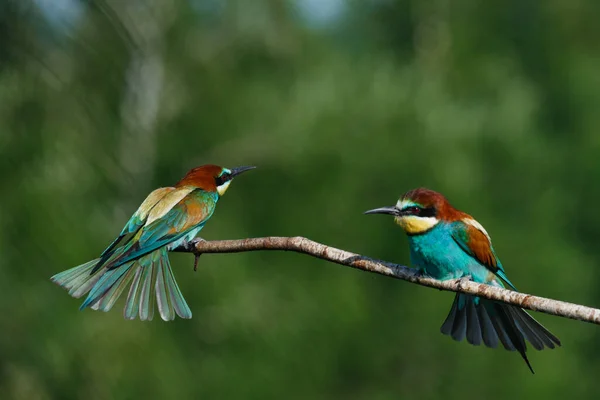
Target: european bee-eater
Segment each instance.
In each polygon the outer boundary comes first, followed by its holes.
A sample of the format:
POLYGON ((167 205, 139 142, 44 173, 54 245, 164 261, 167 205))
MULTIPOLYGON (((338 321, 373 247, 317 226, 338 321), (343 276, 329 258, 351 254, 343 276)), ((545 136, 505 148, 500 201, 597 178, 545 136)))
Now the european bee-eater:
MULTIPOLYGON (((407 192, 400 198, 395 206, 379 208, 367 211, 366 214, 388 214, 395 217, 395 221, 408 235, 411 262, 425 275, 441 280, 469 278, 476 282, 504 288, 506 284, 510 289, 517 290, 507 277, 505 271, 492 246, 490 237, 482 225, 469 215, 454 208, 442 194, 423 188, 419 188, 407 192)), ((537 351, 547 347, 551 349, 561 345, 559 339, 521 308, 468 295, 458 293, 455 298, 449 314, 441 328, 441 332, 460 342, 466 337, 469 344, 480 345, 482 341, 486 346, 494 348, 501 342, 505 349, 512 351, 517 350, 524 359, 532 373, 534 372, 526 355, 526 338, 537 351)))
POLYGON ((124 310, 124 318, 135 319, 138 314, 141 320, 153 319, 155 296, 161 318, 166 321, 174 319, 176 314, 183 318, 191 318, 192 314, 174 278, 167 252, 194 238, 213 214, 218 200, 225 193, 234 177, 255 167, 248 166, 229 169, 214 165, 204 165, 191 170, 173 187, 159 188, 150 193, 126 224, 119 235, 97 259, 54 275, 51 280, 69 291, 70 296, 78 298, 89 292, 80 309, 91 308, 95 310, 109 311, 125 288, 131 283, 124 310))

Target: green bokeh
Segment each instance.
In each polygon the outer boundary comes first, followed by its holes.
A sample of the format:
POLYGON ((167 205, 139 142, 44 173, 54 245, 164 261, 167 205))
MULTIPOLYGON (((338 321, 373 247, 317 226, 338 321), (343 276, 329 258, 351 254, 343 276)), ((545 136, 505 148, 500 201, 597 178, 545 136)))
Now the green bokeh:
POLYGON ((449 294, 283 252, 203 255, 198 273, 193 273, 191 255, 172 255, 177 280, 194 314, 193 320, 130 322, 122 319, 121 302, 109 313, 76 310, 80 303, 47 280, 55 273, 93 258, 111 241, 146 194, 156 187, 171 185, 193 166, 211 162, 231 167, 252 164, 260 168, 235 180, 201 235, 208 240, 274 235, 299 235, 362 254, 408 264, 407 240, 389 218, 361 215, 366 209, 393 204, 402 192, 420 185, 444 192, 454 205, 474 215, 490 232, 509 277, 522 291, 587 305, 599 305, 600 167, 600 4, 595 0, 566 2, 449 0, 348 2, 340 19, 314 30, 302 22, 295 2, 267 1, 86 2, 78 19, 48 22, 34 2, 7 0, 0 7, 0 313, 0 394, 7 399, 132 399, 136 398, 271 399, 334 399, 597 398, 600 363, 600 327, 541 314, 535 316, 564 341, 562 349, 529 353, 537 374, 533 377, 517 354, 458 343, 438 333, 453 298, 449 294))

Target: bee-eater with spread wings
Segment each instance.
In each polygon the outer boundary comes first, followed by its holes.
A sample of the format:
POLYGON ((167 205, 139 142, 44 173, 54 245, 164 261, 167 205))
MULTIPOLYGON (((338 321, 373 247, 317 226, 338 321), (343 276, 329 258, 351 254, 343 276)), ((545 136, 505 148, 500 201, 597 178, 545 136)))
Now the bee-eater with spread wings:
POLYGON ((175 280, 167 252, 194 238, 213 214, 218 200, 225 193, 234 177, 255 167, 241 167, 229 169, 214 165, 204 165, 191 170, 173 187, 159 188, 150 193, 126 224, 120 234, 98 258, 53 276, 51 280, 69 291, 70 295, 76 298, 89 294, 79 309, 89 307, 96 310, 109 311, 126 287, 131 283, 124 310, 124 318, 131 319, 152 320, 154 312, 154 297, 161 317, 165 321, 174 319, 176 314, 183 318, 190 319, 192 314, 175 280))

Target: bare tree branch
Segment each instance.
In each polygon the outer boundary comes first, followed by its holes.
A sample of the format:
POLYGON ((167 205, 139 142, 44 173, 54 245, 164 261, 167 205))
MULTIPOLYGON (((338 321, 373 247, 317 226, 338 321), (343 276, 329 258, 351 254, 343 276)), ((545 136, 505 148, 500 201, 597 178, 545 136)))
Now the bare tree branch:
POLYGON ((302 237, 263 237, 234 240, 208 241, 196 239, 175 249, 176 252, 186 252, 193 253, 197 256, 204 253, 229 253, 271 250, 298 252, 338 264, 403 280, 425 286, 443 290, 470 294, 536 311, 577 320, 600 324, 600 310, 580 305, 531 295, 477 283, 465 279, 442 281, 422 276, 416 270, 407 267, 370 258, 343 250, 321 244, 302 237))

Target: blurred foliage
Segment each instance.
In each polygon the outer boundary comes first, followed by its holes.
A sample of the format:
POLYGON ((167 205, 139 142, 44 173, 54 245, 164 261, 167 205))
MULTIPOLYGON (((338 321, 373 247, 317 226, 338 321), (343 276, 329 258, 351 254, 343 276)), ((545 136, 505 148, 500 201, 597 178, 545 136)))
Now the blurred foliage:
POLYGON ((236 180, 202 235, 206 240, 271 235, 299 235, 370 256, 408 264, 408 250, 403 234, 389 219, 361 215, 365 209, 392 204, 402 192, 420 185, 444 192, 456 206, 472 214, 488 229, 512 281, 523 291, 588 305, 600 305, 597 240, 600 232, 600 112, 599 2, 591 0, 559 1, 333 1, 340 13, 315 25, 303 1, 262 0, 88 1, 4 0, 0 6, 0 227, 0 312, 0 391, 6 399, 208 398, 231 399, 566 398, 596 398, 600 356, 600 327, 541 314, 535 316, 563 340, 563 349, 529 353, 537 374, 532 376, 517 354, 456 343, 438 332, 451 304, 452 295, 286 253, 250 253, 202 256, 199 272, 193 273, 191 255, 172 255, 179 284, 194 314, 193 320, 124 322, 118 305, 111 313, 78 312, 79 303, 47 280, 52 274, 95 257, 112 239, 149 190, 172 184, 193 166, 211 162, 227 166, 254 164, 260 168, 236 180))

